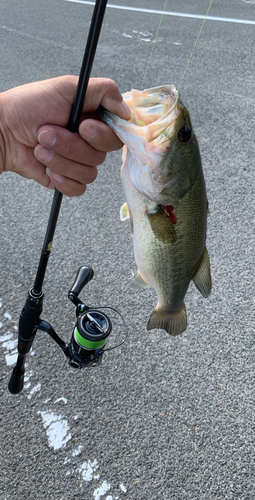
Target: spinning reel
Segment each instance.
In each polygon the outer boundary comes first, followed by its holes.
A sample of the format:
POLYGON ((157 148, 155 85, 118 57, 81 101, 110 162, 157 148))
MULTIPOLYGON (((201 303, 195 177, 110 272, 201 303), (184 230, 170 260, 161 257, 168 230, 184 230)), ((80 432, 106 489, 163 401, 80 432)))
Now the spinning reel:
POLYGON ((87 285, 94 275, 92 268, 88 267, 81 267, 78 271, 73 285, 68 293, 68 297, 76 307, 76 312, 77 320, 69 344, 65 343, 59 336, 50 324, 39 317, 42 311, 43 291, 39 296, 32 290, 29 291, 26 303, 21 313, 19 322, 18 357, 17 363, 13 371, 8 387, 10 392, 14 394, 18 393, 23 389, 25 368, 25 357, 30 350, 37 330, 40 330, 49 334, 52 338, 61 348, 63 352, 68 359, 70 365, 74 368, 94 367, 101 363, 104 352, 115 349, 124 343, 128 334, 126 325, 123 317, 117 310, 111 307, 103 307, 100 309, 109 309, 116 312, 121 318, 125 326, 126 334, 124 340, 118 344, 107 349, 104 348, 108 337, 112 331, 112 323, 109 317, 103 312, 85 305, 79 297, 81 290, 87 285))

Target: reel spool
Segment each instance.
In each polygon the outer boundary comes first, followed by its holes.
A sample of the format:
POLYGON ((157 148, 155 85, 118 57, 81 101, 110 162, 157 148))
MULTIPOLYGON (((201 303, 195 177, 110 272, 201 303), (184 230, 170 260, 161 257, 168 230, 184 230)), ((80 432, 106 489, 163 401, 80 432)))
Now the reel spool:
POLYGON ((112 324, 108 316, 97 310, 90 310, 80 316, 79 316, 71 338, 71 341, 69 346, 71 357, 69 364, 74 367, 80 367, 80 364, 88 366, 96 366, 102 362, 103 348, 112 330, 112 324))

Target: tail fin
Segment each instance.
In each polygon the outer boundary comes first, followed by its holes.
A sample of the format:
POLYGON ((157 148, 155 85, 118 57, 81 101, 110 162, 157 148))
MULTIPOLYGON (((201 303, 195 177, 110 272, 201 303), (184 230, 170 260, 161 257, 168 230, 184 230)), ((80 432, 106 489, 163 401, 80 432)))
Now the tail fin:
POLYGON ((155 309, 155 310, 151 315, 147 325, 147 330, 150 330, 156 328, 164 329, 168 334, 175 336, 181 333, 186 330, 187 324, 187 320, 185 304, 184 303, 182 309, 176 312, 172 313, 166 312, 159 309, 155 309))

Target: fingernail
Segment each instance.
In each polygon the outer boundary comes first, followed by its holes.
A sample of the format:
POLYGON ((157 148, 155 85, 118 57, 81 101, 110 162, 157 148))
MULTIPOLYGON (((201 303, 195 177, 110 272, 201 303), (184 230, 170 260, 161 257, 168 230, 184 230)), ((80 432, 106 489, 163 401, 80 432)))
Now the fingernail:
POLYGON ((48 149, 41 146, 37 146, 34 151, 36 157, 40 162, 45 163, 49 162, 52 158, 53 154, 51 150, 48 149))
POLYGON ((87 123, 80 125, 80 133, 84 139, 89 140, 93 139, 96 135, 97 132, 95 127, 91 124, 85 124, 87 123))
POLYGON ((122 107, 126 115, 126 117, 130 119, 131 117, 131 113, 129 108, 125 102, 124 99, 121 104, 122 107))
POLYGON ((39 141, 43 146, 52 147, 56 141, 56 136, 52 131, 46 130, 47 131, 43 131, 39 134, 38 139, 39 141))
POLYGON ((64 179, 64 177, 49 169, 49 167, 47 167, 46 170, 47 175, 56 183, 61 183, 64 179))

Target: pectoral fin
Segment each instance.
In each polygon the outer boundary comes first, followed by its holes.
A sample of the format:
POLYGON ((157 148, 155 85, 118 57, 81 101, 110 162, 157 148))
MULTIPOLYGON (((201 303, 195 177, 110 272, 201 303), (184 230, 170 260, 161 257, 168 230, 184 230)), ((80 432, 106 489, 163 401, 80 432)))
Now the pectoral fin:
POLYGON ((209 257, 206 247, 201 257, 196 265, 191 271, 192 277, 190 274, 190 279, 192 279, 196 287, 206 299, 210 294, 212 286, 210 270, 210 264, 209 257))
POLYGON ((174 226, 171 221, 167 216, 161 208, 157 213, 152 213, 154 214, 147 213, 148 218, 153 232, 156 238, 162 242, 166 244, 174 243, 176 240, 176 234, 174 226))
POLYGON ((209 204, 207 199, 207 215, 211 214, 210 213, 209 204))
POLYGON ((128 207, 127 203, 126 202, 121 206, 120 213, 120 217, 121 221, 127 220, 129 218, 130 220, 131 230, 131 234, 133 237, 133 220, 129 210, 128 207))
POLYGON ((126 202, 121 206, 120 213, 120 219, 123 221, 131 217, 130 216, 130 215, 127 203, 126 202))

